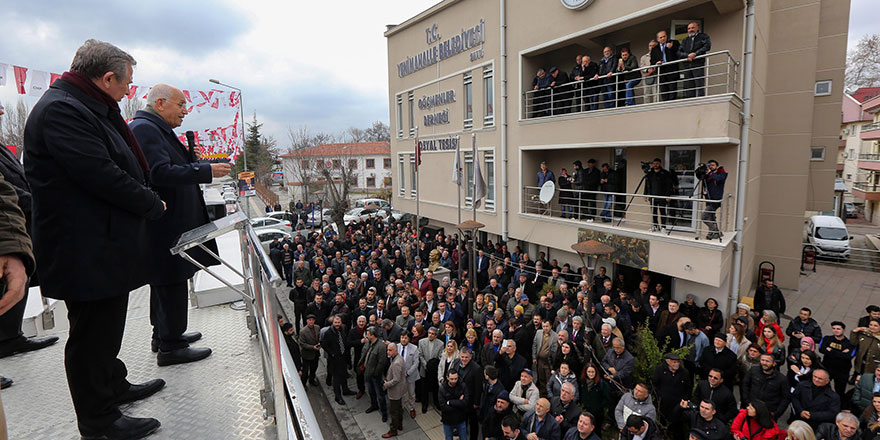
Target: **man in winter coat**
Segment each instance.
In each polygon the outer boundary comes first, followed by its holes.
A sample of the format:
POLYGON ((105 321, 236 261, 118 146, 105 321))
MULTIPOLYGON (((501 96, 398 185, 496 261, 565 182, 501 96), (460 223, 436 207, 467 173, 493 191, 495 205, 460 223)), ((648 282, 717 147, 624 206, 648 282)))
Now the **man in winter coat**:
POLYGON ((708 240, 720 238, 720 231, 718 227, 716 214, 721 205, 721 201, 724 196, 724 186, 728 173, 720 166, 716 160, 709 160, 706 165, 706 171, 697 170, 697 178, 702 180, 703 188, 703 196, 708 200, 705 204, 705 209, 702 215, 702 219, 709 229, 708 240))
POLYGON ((382 386, 382 375, 386 368, 388 359, 384 350, 385 346, 384 342, 378 337, 376 327, 371 326, 367 328, 365 335, 367 339, 364 345, 360 359, 358 363, 358 368, 362 369, 371 403, 370 407, 364 413, 371 413, 379 409, 383 422, 387 421, 387 406, 385 396, 385 392, 382 386))
POLYGON ((662 167, 662 160, 656 157, 652 162, 652 167, 647 173, 645 184, 645 195, 654 196, 645 200, 651 203, 652 221, 652 231, 660 230, 664 232, 668 221, 668 206, 678 186, 677 180, 674 174, 662 167))
POLYGON ((774 419, 779 419, 786 409, 791 399, 790 390, 786 377, 777 370, 773 354, 763 353, 760 356, 760 365, 753 367, 747 373, 740 386, 741 397, 740 402, 741 407, 745 407, 753 400, 760 400, 765 402, 774 419))
POLYGON ((660 414, 666 421, 672 436, 677 438, 683 434, 683 427, 681 423, 681 401, 687 399, 692 389, 692 384, 690 374, 687 369, 682 366, 680 357, 674 353, 670 353, 664 356, 665 362, 658 365, 651 380, 658 397, 658 406, 660 414))
MULTIPOLYGON (((816 438, 819 440, 855 440, 863 438, 861 430, 859 428, 859 420, 854 414, 841 412, 836 415, 834 423, 823 423, 816 431, 816 438)), ((864 437, 868 439, 873 437, 864 437)))
POLYGON ((829 386, 830 378, 827 371, 823 369, 813 371, 812 381, 804 381, 799 383, 792 394, 792 407, 795 418, 806 422, 815 430, 820 424, 834 421, 835 416, 840 410, 840 398, 829 386))
POLYGON ((451 370, 459 371, 459 381, 464 387, 467 393, 467 411, 468 431, 472 439, 476 439, 478 435, 480 421, 478 415, 480 406, 483 383, 483 372, 479 365, 473 360, 474 354, 469 348, 463 347, 459 353, 459 359, 454 361, 451 370))
POLYGON ((518 414, 523 414, 535 408, 537 401, 540 396, 539 391, 534 383, 531 370, 525 369, 520 373, 520 380, 515 383, 510 391, 509 398, 514 407, 514 411, 518 414))
POLYGON ((652 419, 633 414, 626 421, 625 426, 622 430, 620 438, 622 440, 660 440, 661 438, 655 421, 652 419))
POLYGON ((771 310, 776 313, 777 317, 781 318, 786 308, 786 302, 781 292, 772 279, 766 279, 756 290, 754 300, 754 312, 759 320, 762 316, 764 310, 771 310))
POLYGON ((469 398, 466 387, 459 381, 459 370, 451 368, 447 372, 445 378, 440 385, 438 398, 441 415, 441 421, 446 438, 452 438, 453 432, 457 432, 460 439, 467 439, 467 413, 470 411, 469 398))
POLYGON ((623 430, 630 416, 637 415, 654 421, 657 417, 657 413, 648 389, 647 385, 640 383, 635 386, 631 392, 623 395, 620 399, 615 409, 615 418, 619 429, 623 430))
POLYGON ((801 339, 805 337, 810 337, 815 342, 820 342, 822 338, 821 328, 816 320, 811 317, 811 309, 804 307, 800 309, 798 317, 790 321, 784 333, 789 336, 789 353, 796 349, 800 349, 801 339))
POLYGON ((555 419, 550 413, 550 402, 545 398, 539 398, 535 408, 524 415, 520 425, 520 430, 528 439, 530 434, 535 434, 538 439, 557 440, 561 438, 560 426, 555 419))
POLYGON ((403 359, 398 353, 396 344, 388 344, 386 350, 389 361, 389 365, 382 388, 386 390, 389 401, 389 412, 390 414, 389 431, 381 436, 387 438, 395 437, 402 428, 402 400, 407 392, 407 387, 405 373, 405 364, 403 359))

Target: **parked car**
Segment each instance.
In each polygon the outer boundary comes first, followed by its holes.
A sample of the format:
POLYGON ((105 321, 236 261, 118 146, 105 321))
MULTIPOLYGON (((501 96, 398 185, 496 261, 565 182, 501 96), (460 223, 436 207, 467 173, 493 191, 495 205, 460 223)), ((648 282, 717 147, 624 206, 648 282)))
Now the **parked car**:
POLYGON ((847 219, 848 218, 856 218, 857 216, 858 210, 855 204, 850 202, 844 202, 844 207, 847 219))
POLYGON ((268 217, 280 220, 285 220, 293 224, 295 214, 290 213, 286 212, 279 211, 277 212, 272 212, 267 214, 266 217, 268 217))
POLYGON ((303 219, 303 222, 309 225, 313 224, 317 225, 326 224, 332 221, 329 208, 324 208, 320 210, 315 210, 303 219))
POLYGON ((384 218, 388 215, 385 211, 373 209, 361 208, 353 208, 344 214, 344 224, 347 225, 353 222, 362 221, 367 219, 371 217, 377 217, 384 218))
POLYGON ((264 249, 268 254, 269 250, 269 246, 273 240, 277 239, 280 241, 286 238, 291 239, 291 235, 287 232, 283 231, 279 229, 271 228, 266 228, 259 230, 255 230, 259 241, 264 249))
MULTIPOLYGON (((410 213, 405 213, 401 216, 400 220, 405 223, 415 223, 415 215, 410 213)), ((429 219, 422 215, 419 219, 419 227, 425 227, 429 224, 429 219)))
POLYGON ((851 254, 850 242, 853 238, 849 233, 843 220, 836 216, 829 216, 818 215, 810 217, 807 226, 807 242, 815 248, 818 256, 833 257, 847 259, 851 254))
POLYGON ((268 217, 259 217, 250 219, 251 226, 257 231, 263 229, 278 229, 287 232, 292 231, 292 226, 290 221, 268 217))
POLYGON ((380 210, 386 214, 386 220, 390 222, 391 221, 398 221, 402 219, 405 213, 387 207, 380 210))
POLYGON ((360 199, 355 201, 354 206, 356 208, 363 208, 369 205, 375 205, 381 208, 391 207, 391 204, 387 201, 383 199, 371 198, 366 199, 360 199))

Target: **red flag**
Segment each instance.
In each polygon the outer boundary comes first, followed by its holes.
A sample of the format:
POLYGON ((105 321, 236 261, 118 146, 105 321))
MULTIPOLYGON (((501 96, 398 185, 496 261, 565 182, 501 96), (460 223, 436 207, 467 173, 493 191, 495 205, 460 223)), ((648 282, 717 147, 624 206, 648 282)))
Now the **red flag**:
POLYGON ((55 80, 60 78, 61 76, 61 74, 51 73, 50 76, 50 80, 49 85, 51 86, 52 82, 53 84, 55 80))
POLYGON ((127 97, 130 101, 131 100, 136 96, 138 88, 139 87, 135 85, 131 85, 129 89, 129 94, 128 92, 127 97))
POLYGON ((26 94, 25 84, 27 77, 27 68, 18 66, 13 66, 15 79, 16 83, 16 87, 19 94, 26 94))

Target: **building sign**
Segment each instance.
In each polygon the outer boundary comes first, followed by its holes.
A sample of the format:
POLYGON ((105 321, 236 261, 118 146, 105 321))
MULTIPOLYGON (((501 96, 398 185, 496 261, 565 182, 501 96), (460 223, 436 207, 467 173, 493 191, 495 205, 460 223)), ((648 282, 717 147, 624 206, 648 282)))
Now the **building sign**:
POLYGON ((615 248, 615 252, 605 257, 613 263, 636 268, 648 269, 649 253, 650 244, 648 240, 613 234, 587 229, 580 228, 578 234, 578 242, 590 240, 595 240, 615 248))
MULTIPOLYGON (((437 106, 450 104, 455 102, 455 90, 449 90, 447 91, 428 96, 424 96, 418 100, 418 105, 420 110, 429 110, 437 106)), ((445 124, 449 123, 449 109, 444 109, 444 110, 429 114, 423 116, 423 120, 424 126, 431 126, 445 124)))
POLYGON ((573 10, 579 10, 584 8, 592 4, 594 0, 561 0, 562 4, 567 8, 573 10))
POLYGON ((451 137, 447 138, 443 138, 427 140, 421 140, 420 142, 422 151, 453 151, 457 149, 459 141, 459 137, 451 137))
POLYGON ((430 44, 440 41, 434 46, 430 47, 424 51, 406 59, 398 64, 398 75, 402 78, 451 57, 481 45, 485 42, 485 22, 482 18, 479 24, 468 29, 463 29, 451 38, 441 41, 441 37, 436 24, 426 29, 426 41, 430 44))

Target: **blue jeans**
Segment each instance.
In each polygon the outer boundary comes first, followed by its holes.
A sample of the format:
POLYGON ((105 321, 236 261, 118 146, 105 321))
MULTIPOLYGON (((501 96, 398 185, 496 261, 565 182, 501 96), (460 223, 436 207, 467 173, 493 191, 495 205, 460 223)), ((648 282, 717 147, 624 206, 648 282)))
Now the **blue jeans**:
POLYGON ((385 396, 385 392, 383 389, 383 382, 381 376, 372 376, 367 383, 367 387, 371 402, 371 407, 378 407, 382 416, 387 416, 387 405, 385 396))
POLYGON ((603 209, 600 214, 601 218, 610 220, 612 215, 612 208, 613 204, 614 196, 610 194, 603 194, 604 204, 603 209))
POLYGON ((611 85, 606 85, 601 88, 602 99, 603 99, 605 108, 613 108, 616 106, 615 95, 615 84, 609 84, 611 85))
POLYGON ((634 87, 640 83, 641 79, 634 79, 636 80, 629 81, 625 83, 626 97, 626 105, 636 105, 634 97, 635 95, 634 91, 634 87))
POLYGON ((443 427, 446 440, 453 440, 453 430, 457 430, 459 439, 462 440, 468 440, 467 425, 466 421, 462 421, 461 423, 454 425, 443 424, 443 427))
POLYGON ((573 218, 574 214, 574 210, 572 205, 566 204, 562 204, 561 207, 562 215, 560 215, 564 218, 573 218))

